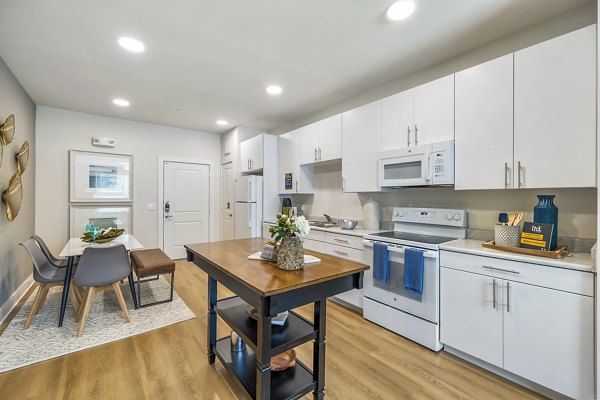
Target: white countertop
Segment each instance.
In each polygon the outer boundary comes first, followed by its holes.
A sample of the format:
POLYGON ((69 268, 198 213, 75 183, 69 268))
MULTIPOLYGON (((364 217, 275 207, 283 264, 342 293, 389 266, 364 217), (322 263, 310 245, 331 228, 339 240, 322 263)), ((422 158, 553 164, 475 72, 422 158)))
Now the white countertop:
POLYGON ((594 273, 590 253, 571 253, 562 259, 553 259, 519 254, 499 251, 482 247, 483 241, 468 239, 458 239, 441 245, 439 249, 450 251, 477 255, 505 259, 515 261, 525 262, 554 267, 590 272, 594 273))
MULTIPOLYGON (((353 236, 361 237, 365 235, 384 231, 383 229, 373 230, 364 229, 359 227, 351 230, 345 230, 338 226, 334 227, 319 227, 311 225, 310 228, 311 230, 328 232, 353 236)), ((276 224, 276 221, 268 221, 264 220, 262 224, 276 224)))

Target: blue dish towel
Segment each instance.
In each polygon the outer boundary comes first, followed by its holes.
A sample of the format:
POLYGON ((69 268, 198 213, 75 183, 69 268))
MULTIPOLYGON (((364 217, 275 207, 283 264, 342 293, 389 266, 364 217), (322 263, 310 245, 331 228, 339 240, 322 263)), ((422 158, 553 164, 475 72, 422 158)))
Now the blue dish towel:
POLYGON ((388 246, 385 244, 376 242, 373 246, 374 257, 373 264, 373 278, 383 283, 388 283, 389 276, 388 255, 388 246))
POLYGON ((404 259, 404 285, 406 290, 419 295, 423 294, 424 257, 423 251, 409 248, 405 248, 404 259))

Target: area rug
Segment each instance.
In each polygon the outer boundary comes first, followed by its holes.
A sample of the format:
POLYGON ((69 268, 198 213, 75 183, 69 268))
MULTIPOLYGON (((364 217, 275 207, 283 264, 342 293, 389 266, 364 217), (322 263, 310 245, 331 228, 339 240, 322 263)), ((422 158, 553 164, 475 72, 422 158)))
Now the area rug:
MULTIPOLYGON (((28 330, 23 330, 24 323, 32 306, 36 293, 32 294, 0 337, 0 373, 15 369, 71 353, 122 339, 196 317, 175 291, 173 301, 135 310, 129 287, 126 280, 121 288, 125 298, 132 323, 127 323, 120 311, 113 291, 106 291, 95 294, 84 333, 80 338, 76 336, 78 324, 74 318, 74 311, 69 300, 62 329, 58 327, 58 320, 62 290, 62 286, 51 288, 44 306, 34 318, 33 322, 28 330)), ((169 297, 170 285, 162 276, 160 279, 147 282, 141 284, 143 304, 169 297)))

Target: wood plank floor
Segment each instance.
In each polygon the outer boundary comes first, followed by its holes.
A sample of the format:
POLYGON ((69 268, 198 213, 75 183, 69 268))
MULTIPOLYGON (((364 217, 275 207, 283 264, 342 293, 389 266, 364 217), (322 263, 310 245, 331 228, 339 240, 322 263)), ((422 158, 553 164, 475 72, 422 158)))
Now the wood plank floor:
MULTIPOLYGON (((0 374, 0 398, 5 399, 208 399, 214 400, 247 399, 244 389, 224 369, 217 360, 215 366, 208 365, 206 354, 206 275, 192 264, 178 260, 175 287, 197 318, 140 335, 5 373, 0 374)), ((543 397, 444 352, 435 353, 367 321, 357 314, 328 301, 326 385, 326 399, 539 399, 543 397)), ((312 358, 312 344, 306 344, 297 349, 299 358, 310 365, 312 358)), ((304 307, 298 311, 311 319, 312 307, 304 307)), ((220 323, 219 336, 228 335, 227 325, 220 323)), ((225 289, 220 288, 220 296, 229 295, 225 289)))

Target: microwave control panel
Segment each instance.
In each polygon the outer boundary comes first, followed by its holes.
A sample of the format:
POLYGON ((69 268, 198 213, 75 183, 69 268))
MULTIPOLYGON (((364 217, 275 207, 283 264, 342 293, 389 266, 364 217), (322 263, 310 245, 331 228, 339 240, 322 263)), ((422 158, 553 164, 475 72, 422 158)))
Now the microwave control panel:
POLYGON ((453 143, 448 143, 448 145, 438 149, 434 148, 431 154, 432 178, 432 184, 437 185, 449 185, 454 184, 454 148, 453 143))

